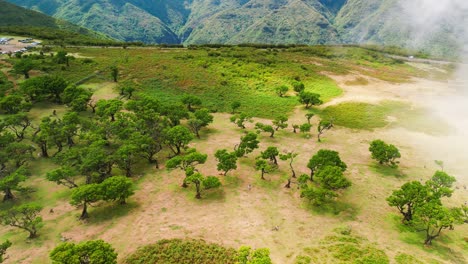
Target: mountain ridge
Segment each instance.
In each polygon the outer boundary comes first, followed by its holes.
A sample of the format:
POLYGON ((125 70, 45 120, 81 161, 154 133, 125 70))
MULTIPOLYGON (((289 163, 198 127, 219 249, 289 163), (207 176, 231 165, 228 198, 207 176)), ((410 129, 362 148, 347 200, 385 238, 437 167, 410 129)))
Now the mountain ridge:
POLYGON ((443 27, 434 32, 436 39, 427 39, 415 44, 408 40, 412 31, 411 25, 401 7, 398 0, 126 0, 73 0, 69 1, 59 0, 8 0, 16 4, 46 13, 57 18, 64 19, 81 26, 104 33, 118 40, 131 41, 142 41, 147 43, 188 44, 211 44, 216 43, 231 44, 248 43, 285 44, 346 44, 367 43, 404 46, 415 48, 429 49, 441 53, 454 49, 456 40, 449 36, 443 27))

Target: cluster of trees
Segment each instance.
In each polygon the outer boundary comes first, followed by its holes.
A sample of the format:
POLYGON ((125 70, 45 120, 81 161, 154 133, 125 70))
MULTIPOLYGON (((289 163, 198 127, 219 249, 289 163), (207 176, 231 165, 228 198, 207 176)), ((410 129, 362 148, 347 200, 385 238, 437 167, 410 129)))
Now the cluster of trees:
POLYGON ((413 227, 416 232, 424 231, 426 236, 424 244, 431 245, 433 240, 439 236, 444 229, 453 230, 455 225, 460 224, 464 222, 468 222, 468 207, 464 206, 453 208, 449 208, 442 204, 442 199, 451 196, 453 192, 453 185, 456 181, 455 177, 449 175, 443 171, 436 171, 434 175, 429 180, 424 183, 417 181, 413 181, 405 183, 398 189, 393 191, 387 199, 389 205, 398 209, 402 216, 402 223, 413 227))
MULTIPOLYGON (((165 149, 172 151, 174 156, 180 156, 194 137, 200 137, 202 129, 213 122, 213 117, 209 111, 201 107, 201 100, 193 96, 186 96, 179 102, 163 104, 153 98, 145 97, 136 99, 124 101, 119 99, 101 100, 94 100, 90 91, 69 83, 63 77, 47 75, 25 79, 16 90, 10 86, 0 98, 0 110, 5 116, 0 122, 0 190, 4 193, 3 200, 7 201, 15 198, 16 194, 26 189, 22 185, 29 177, 28 161, 34 159, 37 151, 39 156, 46 158, 52 157, 58 168, 50 171, 46 174, 47 179, 72 189, 70 202, 83 208, 80 219, 88 218, 88 205, 102 201, 117 201, 122 204, 133 193, 133 181, 128 178, 134 175, 138 164, 145 161, 159 167, 157 154, 165 149), (53 113, 37 122, 30 119, 27 111, 37 102, 48 102, 56 104, 66 104, 70 110, 63 114, 53 113), (84 111, 91 112, 91 116, 83 115, 84 111), (181 119, 186 119, 186 125, 181 125, 181 119), (126 176, 114 176, 122 174, 126 176)), ((41 221, 39 214, 42 208, 36 205, 24 204, 3 212, 0 219, 3 224, 17 227, 30 231, 30 238, 37 237, 37 229, 41 221), (18 223, 13 220, 19 216, 27 222, 18 223)), ((218 187, 220 183, 216 177, 205 177, 193 169, 184 182, 196 185, 198 199, 202 188, 206 189, 218 187)), ((67 63, 67 53, 59 52, 55 57, 56 63, 67 63)), ((15 65, 26 63, 30 59, 22 57, 15 65)), ((129 94, 134 90, 123 87, 122 91, 129 94)))
POLYGON ((115 251, 113 247, 109 244, 102 240, 91 240, 78 243, 65 242, 59 245, 50 252, 50 258, 54 263, 59 264, 82 264, 86 263, 101 264, 116 264, 118 255, 115 251))
POLYGON ((310 175, 303 174, 299 177, 298 182, 301 189, 301 196, 309 200, 314 205, 319 206, 331 201, 338 196, 338 191, 350 187, 352 183, 344 176, 347 166, 341 159, 338 152, 332 150, 320 149, 309 161, 307 166, 310 170, 310 175))

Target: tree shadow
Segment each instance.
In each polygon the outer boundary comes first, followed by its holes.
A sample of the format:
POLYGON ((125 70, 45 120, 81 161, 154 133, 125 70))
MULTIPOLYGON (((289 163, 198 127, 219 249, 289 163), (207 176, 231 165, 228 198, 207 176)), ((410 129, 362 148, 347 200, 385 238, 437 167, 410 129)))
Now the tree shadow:
POLYGON ((334 201, 323 204, 319 206, 311 204, 307 201, 304 202, 306 208, 314 213, 321 215, 328 215, 341 218, 343 220, 355 220, 358 213, 359 212, 355 205, 348 203, 340 201, 334 201))
POLYGON ((371 170, 381 175, 390 177, 403 178, 407 177, 407 175, 401 171, 398 167, 393 167, 376 164, 373 164, 368 167, 371 169, 371 170))
POLYGON ((90 218, 86 221, 90 224, 99 224, 111 220, 119 218, 126 215, 131 211, 140 207, 138 203, 132 201, 122 205, 115 203, 94 208, 89 212, 90 218))

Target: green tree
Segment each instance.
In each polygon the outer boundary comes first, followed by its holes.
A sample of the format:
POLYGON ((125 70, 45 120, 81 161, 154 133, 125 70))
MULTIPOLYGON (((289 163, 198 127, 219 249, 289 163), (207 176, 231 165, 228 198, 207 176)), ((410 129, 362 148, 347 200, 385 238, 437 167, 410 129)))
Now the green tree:
POLYGON ((202 102, 200 98, 196 96, 189 94, 187 94, 182 97, 181 102, 185 105, 186 105, 188 111, 192 112, 194 111, 194 107, 198 107, 202 105, 202 102))
POLYGON ((463 223, 462 219, 462 215, 460 209, 458 208, 449 209, 445 207, 438 202, 434 200, 424 204, 415 211, 413 223, 417 226, 421 226, 426 234, 426 238, 424 242, 425 245, 431 245, 433 240, 441 234, 442 230, 447 229, 452 230, 454 229, 454 225, 463 223))
POLYGON ((102 240, 93 240, 91 241, 86 241, 78 243, 78 244, 67 242, 61 244, 52 250, 50 254, 50 257, 54 264, 117 264, 117 254, 110 244, 107 243, 102 240))
POLYGON ((132 177, 134 165, 138 162, 140 154, 140 147, 130 142, 124 142, 115 152, 113 156, 115 163, 121 170, 125 171, 125 175, 128 177, 132 177))
POLYGON ((154 156, 162 150, 162 145, 160 141, 159 140, 159 136, 156 135, 157 139, 155 139, 150 135, 136 132, 131 136, 130 140, 133 144, 137 146, 139 150, 139 155, 146 159, 150 164, 155 164, 157 169, 158 167, 159 169, 159 164, 157 159, 154 156))
POLYGON ((26 181, 27 177, 27 170, 23 167, 21 167, 10 171, 6 169, 0 170, 0 191, 4 192, 3 202, 14 199, 13 191, 19 190, 17 191, 19 191, 23 189, 20 185, 22 182, 26 181))
POLYGON ((319 105, 323 103, 320 99, 320 95, 315 93, 302 91, 304 92, 299 93, 299 102, 302 104, 304 104, 306 108, 310 108, 310 106, 319 105))
POLYGON ((264 159, 268 159, 276 165, 278 165, 277 158, 279 154, 279 151, 277 147, 269 146, 265 151, 261 152, 261 158, 264 159))
POLYGON ((414 181, 403 184, 398 190, 394 190, 390 196, 386 199, 389 205, 392 206, 397 207, 400 212, 403 216, 402 223, 410 223, 413 219, 414 210, 419 206, 420 206, 427 200, 428 196, 428 188, 424 185, 417 181, 414 181))
POLYGON ((259 130, 257 131, 261 131, 265 132, 270 133, 270 137, 273 138, 275 133, 275 129, 270 125, 267 125, 259 122, 255 124, 255 129, 259 130))
POLYGON ((25 58, 25 59, 18 60, 13 66, 13 72, 24 75, 24 77, 25 79, 29 79, 29 72, 34 69, 36 65, 35 64, 33 60, 29 58, 25 58))
MULTIPOLYGON (((293 133, 297 133, 297 130, 301 127, 299 125, 295 124, 293 126, 292 124, 293 132, 293 133)), ((310 132, 310 129, 309 130, 310 132)))
POLYGON ((174 157, 170 159, 166 162, 166 168, 171 169, 178 168, 185 172, 186 172, 186 177, 183 182, 182 187, 186 188, 187 186, 186 178, 195 171, 195 166, 202 164, 206 162, 208 156, 197 151, 197 150, 193 148, 188 150, 184 155, 179 155, 174 157))
POLYGON ((77 112, 81 112, 86 111, 88 105, 92 97, 93 93, 90 91, 86 89, 81 87, 77 87, 76 85, 70 85, 66 87, 62 94, 62 102, 66 104, 67 106, 71 107, 72 111, 77 112))
POLYGON ((321 120, 317 128, 318 134, 317 136, 318 142, 321 142, 321 136, 326 130, 330 130, 333 126, 333 122, 330 120, 321 120))
POLYGON ((204 177, 202 174, 198 173, 194 173, 187 177, 186 181, 195 185, 196 189, 196 194, 195 198, 198 199, 202 199, 201 195, 202 187, 202 185, 204 189, 209 189, 216 188, 222 185, 221 184, 221 183, 217 177, 212 176, 204 177))
POLYGON ((15 167, 18 168, 22 166, 28 161, 32 160, 33 158, 33 152, 35 151, 35 147, 29 144, 20 142, 13 142, 8 145, 5 150, 9 155, 9 159, 13 162, 15 167))
POLYGON ((451 196, 453 192, 453 185, 456 181, 456 178, 447 174, 446 172, 442 171, 436 171, 434 175, 424 184, 431 190, 431 194, 433 199, 439 199, 443 197, 451 197, 451 196))
POLYGON ((218 171, 222 171, 224 172, 224 176, 226 176, 229 171, 237 169, 237 160, 238 158, 235 152, 228 152, 226 149, 216 150, 215 157, 218 161, 217 168, 218 171))
POLYGON ((110 117, 111 121, 115 121, 115 115, 121 110, 123 106, 123 102, 117 99, 113 99, 107 100, 102 99, 97 102, 96 106, 97 106, 96 114, 102 117, 106 116, 110 117))
POLYGON ((296 178, 296 174, 295 170, 293 166, 293 163, 295 159, 298 155, 298 153, 296 153, 293 151, 283 154, 279 154, 280 159, 284 161, 288 161, 289 159, 289 164, 292 175, 288 179, 288 181, 286 185, 285 186, 286 188, 290 188, 291 184, 291 180, 292 178, 296 178))
POLYGON ((67 55, 69 54, 66 51, 62 50, 60 51, 58 51, 55 56, 54 59, 57 64, 67 64, 68 67, 69 65, 69 57, 67 55))
POLYGON ((280 116, 279 116, 272 121, 273 125, 275 126, 275 130, 277 131, 281 128, 282 129, 284 129, 288 127, 288 124, 286 123, 288 120, 287 116, 282 115, 280 116))
POLYGON ((395 160, 401 157, 399 150, 398 149, 398 148, 393 145, 386 144, 384 141, 380 140, 375 140, 371 142, 369 149, 372 155, 372 158, 376 160, 381 164, 386 164, 391 166, 392 167, 397 167, 399 162, 395 160))
POLYGON ((4 97, 0 97, 0 110, 7 114, 16 114, 22 111, 29 111, 31 107, 31 104, 27 102, 24 102, 24 97, 18 94, 11 94, 4 97))
POLYGON ((73 189, 71 196, 71 204, 77 206, 82 206, 82 212, 80 216, 80 220, 89 218, 89 215, 87 209, 89 205, 93 203, 98 201, 103 200, 102 191, 102 186, 98 184, 95 183, 83 185, 73 189))
POLYGON ((110 67, 111 76, 113 81, 116 82, 118 82, 119 70, 118 66, 114 65, 110 67))
POLYGON ((205 108, 203 109, 199 109, 194 112, 193 117, 188 120, 188 125, 198 138, 200 138, 199 132, 202 128, 207 126, 211 123, 212 123, 214 118, 212 114, 211 115, 207 108, 206 110, 205 108))
POLYGON ((8 258, 6 257, 5 257, 7 249, 10 247, 11 247, 12 243, 8 240, 7 240, 1 244, 0 245, 0 263, 2 263, 8 258))
POLYGON ((305 90, 305 85, 301 82, 297 81, 293 81, 292 86, 293 86, 293 90, 298 94, 299 94, 305 90))
POLYGON ((238 101, 233 101, 231 104, 231 114, 234 114, 237 110, 238 109, 241 107, 241 103, 238 101))
POLYGON ((265 174, 269 173, 273 171, 273 167, 264 159, 260 158, 257 158, 256 161, 255 165, 255 169, 261 172, 261 179, 264 180, 265 180, 264 175, 265 174))
POLYGON ((251 122, 252 120, 250 116, 244 113, 239 113, 241 114, 236 114, 230 117, 230 121, 235 124, 240 128, 245 129, 245 122, 251 122))
POLYGON ((307 120, 307 123, 310 124, 311 124, 311 119, 316 115, 314 113, 310 113, 310 112, 305 115, 305 116, 307 120))
POLYGON ((184 119, 189 118, 189 113, 186 108, 179 104, 170 104, 164 106, 161 111, 161 114, 167 117, 170 121, 171 126, 176 126, 180 124, 180 120, 184 119))
POLYGON ((69 85, 67 81, 62 77, 58 76, 44 75, 46 76, 41 76, 36 78, 43 78, 42 82, 43 84, 43 93, 53 98, 54 103, 61 103, 62 101, 61 95, 68 86, 69 85))
POLYGON ((351 186, 351 182, 347 179, 344 177, 342 168, 341 167, 333 166, 325 166, 318 171, 315 177, 323 188, 331 190, 335 190, 347 188, 347 187, 351 186))
POLYGON ((308 123, 305 123, 299 126, 300 132, 304 134, 305 136, 306 134, 308 139, 309 135, 312 125, 308 123))
POLYGON ((24 138, 27 129, 32 127, 32 123, 27 114, 25 113, 16 113, 18 114, 9 115, 4 118, 0 123, 0 127, 4 126, 3 127, 8 129, 16 135, 18 141, 22 141, 24 138))
POLYGON ((30 239, 38 237, 37 232, 42 223, 42 218, 38 215, 42 209, 40 205, 29 203, 31 204, 23 204, 4 211, 0 212, 0 222, 2 225, 15 227, 29 232, 29 237, 30 239))
POLYGON ((245 136, 241 137, 241 142, 237 145, 235 147, 235 151, 238 157, 242 157, 249 153, 251 153, 253 150, 258 148, 259 141, 257 138, 257 134, 256 134, 252 132, 248 132, 245 136))
POLYGON ((336 193, 330 190, 324 188, 304 185, 306 186, 301 190, 301 197, 304 198, 308 199, 311 204, 315 206, 320 206, 326 203, 328 203, 332 201, 337 195, 336 193))
POLYGON ((126 177, 122 176, 113 176, 105 180, 100 184, 102 189, 103 200, 110 201, 117 201, 121 204, 125 204, 127 198, 134 194, 134 186, 132 180, 126 177))
POLYGON ((189 129, 183 126, 179 125, 173 127, 166 130, 164 134, 165 142, 174 153, 175 155, 179 155, 180 154, 182 149, 186 148, 186 147, 193 139, 194 138, 192 134, 189 129))
POLYGON ((281 97, 282 97, 288 92, 289 88, 285 85, 283 85, 275 87, 275 91, 278 96, 281 97))
POLYGON ((331 150, 321 149, 310 159, 307 165, 307 166, 311 171, 311 181, 313 181, 313 178, 314 174, 322 168, 326 166, 335 166, 340 167, 344 172, 347 168, 347 165, 340 159, 339 154, 338 152, 331 150))
POLYGON ((238 262, 236 263, 243 264, 272 264, 271 258, 270 257, 270 253, 269 249, 265 248, 262 248, 254 250, 247 246, 241 246, 238 251, 238 262))
POLYGON ((78 173, 73 169, 69 167, 65 166, 60 168, 47 172, 46 177, 47 180, 54 182, 59 185, 63 185, 71 189, 73 188, 77 188, 79 186, 76 182, 77 175, 78 173))

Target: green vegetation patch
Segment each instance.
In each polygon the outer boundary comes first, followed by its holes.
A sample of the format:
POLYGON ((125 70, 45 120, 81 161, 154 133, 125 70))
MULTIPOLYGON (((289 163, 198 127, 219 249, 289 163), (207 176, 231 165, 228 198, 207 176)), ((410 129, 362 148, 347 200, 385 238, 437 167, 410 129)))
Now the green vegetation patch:
POLYGON ((416 264, 422 264, 425 263, 419 260, 415 257, 411 255, 403 253, 399 253, 395 258, 396 263, 401 264, 405 264, 409 263, 416 264))
POLYGON ((336 105, 333 105, 326 108, 320 113, 322 117, 333 118, 336 125, 354 129, 363 129, 370 130, 384 127, 389 124, 388 116, 390 116, 398 110, 405 106, 406 104, 392 101, 386 101, 379 104, 372 104, 360 102, 347 102, 336 105))
POLYGON ((376 247, 376 245, 369 242, 365 239, 358 236, 352 235, 350 230, 343 231, 339 231, 335 234, 327 237, 321 240, 318 246, 306 248, 304 249, 304 253, 296 258, 295 262, 296 264, 303 263, 334 263, 379 264, 385 264, 389 263, 389 259, 383 250, 376 247))
POLYGON ((398 127, 402 127, 412 131, 420 132, 433 135, 442 135, 450 132, 450 125, 440 117, 426 109, 414 107, 407 103, 395 101, 383 101, 378 104, 373 104, 361 102, 346 102, 335 105, 329 106, 322 110, 316 110, 322 118, 333 118, 335 125, 341 126, 353 129, 371 130, 388 126, 398 127))
POLYGON ((199 264, 236 263, 237 259, 237 251, 230 248, 226 248, 216 244, 211 244, 201 240, 163 239, 154 244, 146 246, 140 248, 126 259, 125 263, 130 264, 151 264, 155 263, 176 264, 199 264))

